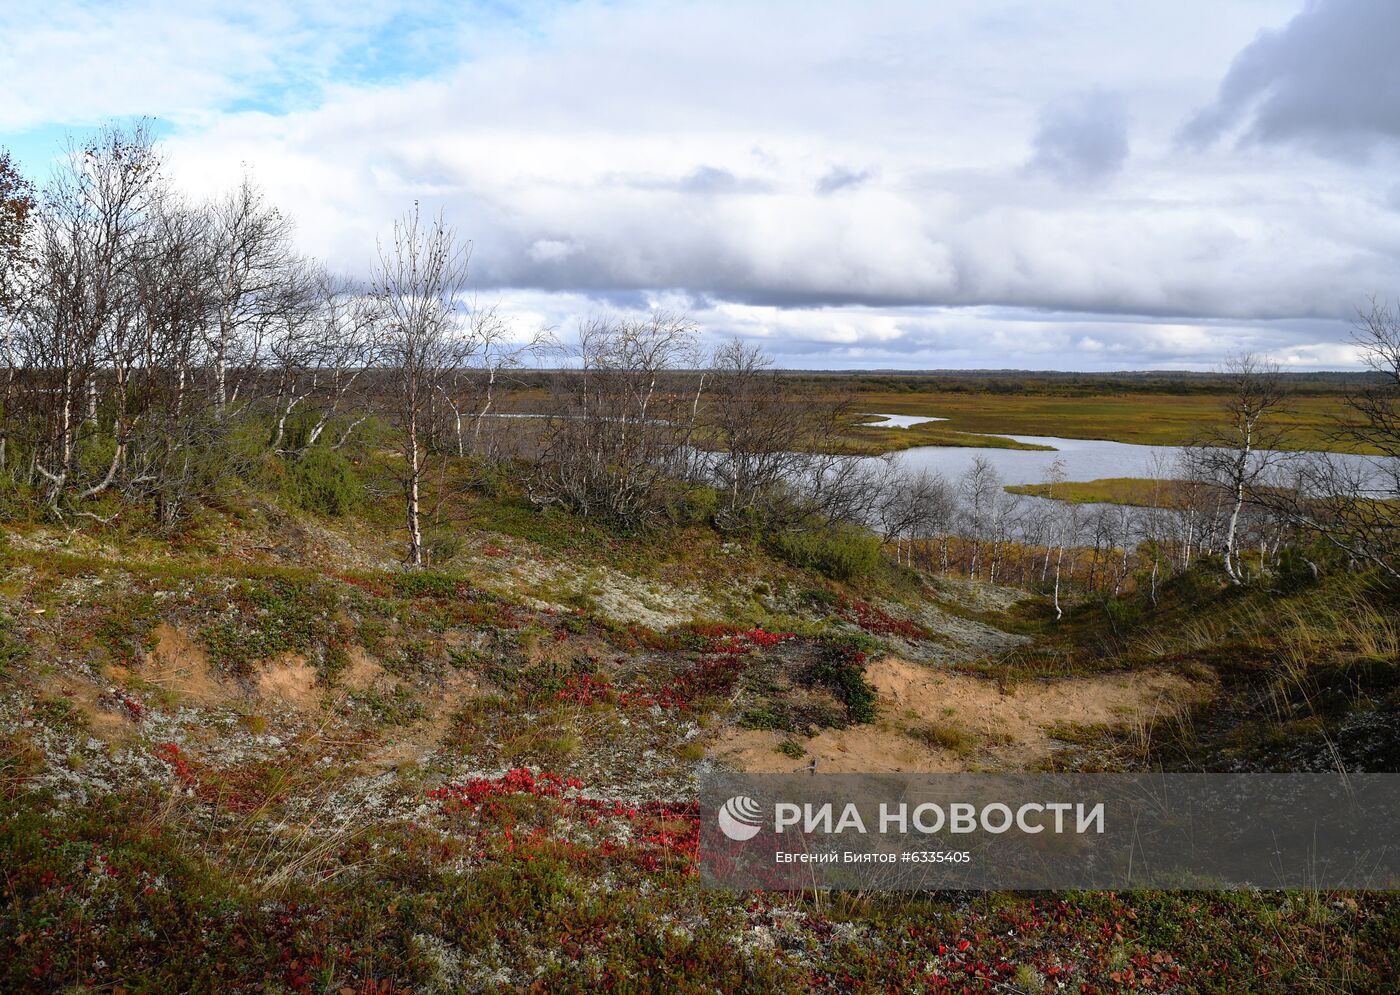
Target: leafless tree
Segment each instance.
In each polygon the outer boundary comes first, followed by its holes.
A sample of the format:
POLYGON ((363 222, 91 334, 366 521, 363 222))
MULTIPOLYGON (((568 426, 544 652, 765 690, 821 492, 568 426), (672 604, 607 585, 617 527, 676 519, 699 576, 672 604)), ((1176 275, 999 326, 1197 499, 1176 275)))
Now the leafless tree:
POLYGON ((273 420, 270 448, 294 456, 319 443, 335 419, 348 419, 331 446, 340 449, 369 414, 372 399, 364 388, 370 370, 380 365, 384 324, 379 300, 359 285, 321 270, 309 274, 315 293, 304 312, 299 309, 272 329, 267 350, 276 380, 270 407, 273 420), (299 410, 310 413, 306 431, 293 442, 288 440, 288 423, 299 410))
MULTIPOLYGON (((140 125, 130 132, 110 127, 84 146, 70 146, 66 164, 56 172, 45 194, 37 232, 35 287, 24 322, 23 342, 39 427, 33 469, 47 483, 47 505, 56 512, 65 493, 85 471, 82 457, 86 442, 98 433, 98 400, 106 375, 113 377, 112 394, 119 408, 124 405, 141 334, 134 277, 151 248, 153 222, 162 192, 159 160, 148 132, 140 125)), ((111 461, 97 480, 82 489, 88 497, 108 487, 124 455, 127 412, 119 411, 114 421, 115 444, 111 461)))
POLYGON ((552 413, 543 452, 529 482, 530 497, 538 504, 561 503, 583 514, 605 517, 629 526, 643 525, 665 512, 672 489, 691 463, 689 403, 682 371, 695 365, 696 326, 688 317, 659 310, 642 319, 592 319, 581 324, 573 354, 578 366, 558 372, 551 381, 552 413))
POLYGON ((1223 488, 1229 495, 1230 509, 1224 532, 1224 565, 1231 582, 1239 585, 1244 579, 1236 539, 1242 510, 1279 459, 1287 428, 1279 423, 1278 416, 1285 412, 1288 398, 1276 365, 1247 353, 1231 359, 1224 370, 1228 389, 1223 424, 1207 434, 1189 450, 1197 473, 1223 488))
POLYGON ((8 446, 10 427, 10 401, 18 358, 13 343, 24 297, 30 288, 30 272, 33 262, 32 232, 37 204, 33 186, 14 166, 8 152, 0 150, 0 378, 0 447, 0 474, 8 469, 8 446))
POLYGON ((461 364, 464 342, 457 309, 467 276, 469 245, 460 242, 441 214, 425 221, 416 205, 394 224, 391 246, 381 246, 370 286, 382 320, 382 360, 390 375, 392 403, 398 422, 399 451, 403 461, 402 483, 408 536, 407 561, 412 567, 424 567, 426 560, 421 521, 421 497, 427 412, 445 376, 461 364))
POLYGON ((1358 317, 1353 337, 1373 377, 1349 397, 1350 417, 1338 428, 1337 441, 1368 456, 1316 453, 1297 457, 1290 465, 1295 474, 1291 485, 1276 487, 1266 495, 1268 508, 1294 526, 1323 539, 1355 562, 1368 564, 1400 580, 1400 517, 1395 510, 1400 498, 1400 316, 1386 304, 1374 301, 1358 317))
POLYGON ((706 463, 706 475, 722 495, 716 523, 727 528, 757 523, 770 527, 793 528, 826 526, 838 521, 872 522, 888 485, 894 486, 888 460, 862 458, 842 452, 841 439, 853 416, 851 399, 840 392, 819 397, 797 396, 761 349, 734 339, 717 349, 712 360, 706 406, 699 417, 705 446, 712 451, 706 463))
POLYGON ((314 270, 293 250, 293 223, 246 177, 236 189, 216 201, 209 207, 212 274, 216 304, 205 331, 205 343, 212 374, 212 397, 216 417, 225 418, 244 398, 244 389, 258 376, 271 337, 279 333, 301 334, 301 326, 309 320, 317 300, 314 270))
POLYGON ((946 532, 952 523, 956 499, 948 482, 937 474, 924 469, 913 472, 897 472, 891 475, 882 489, 880 506, 877 510, 877 527, 886 538, 895 544, 896 557, 898 561, 901 541, 905 542, 905 563, 912 561, 913 540, 939 535, 946 532))
POLYGON ((958 480, 958 494, 963 506, 965 535, 973 542, 968 567, 969 578, 978 576, 982 570, 984 547, 991 537, 993 529, 994 509, 998 495, 1002 490, 1001 480, 991 462, 982 456, 977 456, 958 480))
POLYGON ((796 475, 803 471, 803 449, 809 421, 800 403, 784 385, 761 350, 735 339, 717 349, 712 360, 711 386, 704 418, 708 444, 715 452, 708 469, 723 500, 716 519, 724 527, 748 523, 768 511, 788 493, 796 475))
POLYGON ((468 311, 464 361, 440 387, 440 393, 451 412, 452 430, 457 456, 466 456, 468 449, 482 456, 483 425, 492 413, 501 390, 509 385, 517 370, 557 348, 552 329, 547 327, 522 329, 508 317, 498 304, 482 304, 474 299, 468 311), (470 448, 467 442, 467 427, 471 430, 470 448))
POLYGON ((1077 505, 1057 501, 1067 477, 1064 460, 1057 456, 1047 468, 1044 478, 1045 496, 1050 503, 1050 513, 1046 539, 1046 549, 1045 563, 1048 570, 1052 551, 1054 556, 1052 599, 1057 621, 1061 618, 1063 613, 1060 601, 1062 572, 1065 551, 1078 543, 1079 510, 1077 505))
POLYGON ((1167 557, 1169 542, 1172 536, 1174 515, 1171 509, 1176 482, 1172 477, 1172 459, 1163 452, 1155 452, 1148 461, 1145 469, 1146 477, 1151 483, 1151 490, 1148 496, 1149 505, 1137 516, 1142 540, 1139 551, 1148 558, 1147 570, 1148 574, 1149 600, 1156 606, 1159 577, 1164 566, 1170 569, 1170 561, 1167 557))

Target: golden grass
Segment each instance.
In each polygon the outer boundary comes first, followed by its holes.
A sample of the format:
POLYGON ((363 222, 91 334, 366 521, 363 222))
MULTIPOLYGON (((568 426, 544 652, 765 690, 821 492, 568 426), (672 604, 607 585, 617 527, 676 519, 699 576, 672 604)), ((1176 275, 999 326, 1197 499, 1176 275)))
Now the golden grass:
MULTIPOLYGON (((937 430, 1119 441, 1128 443, 1175 446, 1191 443, 1222 417, 1222 396, 1211 394, 1172 394, 1124 393, 1095 396, 1069 396, 1033 393, 864 391, 856 395, 862 411, 944 417, 937 430)), ((1344 399, 1338 394, 1297 395, 1291 402, 1292 411, 1280 417, 1280 424, 1290 429, 1289 447, 1297 449, 1345 450, 1332 436, 1348 414, 1344 399)))
POLYGON ((1169 507, 1178 481, 1158 481, 1142 478, 1126 478, 1105 478, 1081 482, 1063 482, 1056 485, 1040 484, 1008 485, 1005 490, 1011 493, 1050 498, 1075 504, 1094 503, 1115 504, 1142 507, 1169 507))
POLYGON ((1340 578, 1327 585, 1292 596, 1251 599, 1228 611, 1206 613, 1178 620, 1169 628, 1159 628, 1137 642, 1138 652, 1149 657, 1166 657, 1212 651, 1221 646, 1237 643, 1245 636, 1277 662, 1279 676, 1293 684, 1322 662, 1355 659, 1400 660, 1400 621, 1389 604, 1369 590, 1367 578, 1340 578))

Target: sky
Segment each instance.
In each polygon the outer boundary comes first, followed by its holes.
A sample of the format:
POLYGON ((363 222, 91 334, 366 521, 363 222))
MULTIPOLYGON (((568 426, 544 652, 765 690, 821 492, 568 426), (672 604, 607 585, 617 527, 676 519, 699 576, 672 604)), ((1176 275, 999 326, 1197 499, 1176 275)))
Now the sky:
POLYGON ((581 317, 667 308, 689 312, 712 342, 735 336, 763 345, 784 368, 1211 369, 1239 351, 1255 351, 1295 370, 1355 368, 1350 323, 1370 299, 1400 296, 1400 6, 1395 0, 960 0, 838 3, 633 0, 504 3, 367 0, 4 0, 0 15, 0 142, 37 181, 47 176, 65 141, 110 121, 150 118, 176 182, 195 196, 213 196, 248 174, 296 220, 301 247, 350 275, 365 275, 392 220, 417 202, 444 215, 471 246, 473 294, 511 314, 522 334, 544 324, 566 339, 581 317))

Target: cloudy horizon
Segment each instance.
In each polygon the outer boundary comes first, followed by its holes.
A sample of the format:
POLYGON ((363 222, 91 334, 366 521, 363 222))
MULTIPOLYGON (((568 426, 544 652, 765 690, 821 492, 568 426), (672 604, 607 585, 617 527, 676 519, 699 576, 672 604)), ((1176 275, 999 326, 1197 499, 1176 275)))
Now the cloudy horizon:
POLYGON ((1295 370, 1356 368, 1349 321, 1370 298, 1400 295, 1400 5, 1381 0, 1239 0, 1233 3, 889 3, 853 5, 597 2, 523 4, 269 3, 66 2, 7 7, 0 25, 17 43, 0 56, 0 144, 40 181, 69 133, 80 135, 106 121, 151 118, 179 186, 206 196, 249 175, 297 221, 301 247, 350 275, 367 271, 377 238, 414 200, 444 213, 473 247, 473 290, 521 323, 568 330, 583 315, 663 306, 688 311, 714 340, 734 335, 763 344, 783 368, 1209 369, 1234 352, 1256 350, 1295 370))

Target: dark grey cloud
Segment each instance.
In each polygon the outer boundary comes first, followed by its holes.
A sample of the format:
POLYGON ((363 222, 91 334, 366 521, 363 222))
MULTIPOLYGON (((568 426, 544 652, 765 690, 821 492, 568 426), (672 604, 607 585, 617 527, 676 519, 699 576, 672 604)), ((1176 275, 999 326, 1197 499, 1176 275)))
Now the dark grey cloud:
POLYGON ((817 194, 828 195, 846 189, 857 188, 863 185, 875 175, 875 171, 870 169, 854 170, 839 166, 832 166, 817 182, 815 187, 817 194))
POLYGON ((1343 158, 1366 155, 1378 141, 1400 141, 1400 3, 1395 0, 1310 0, 1306 7, 1280 30, 1263 32, 1236 56, 1220 85, 1215 101, 1190 119, 1180 133, 1188 144, 1206 145, 1240 129, 1242 140, 1264 143, 1297 142, 1343 158))
POLYGON ((1121 170, 1129 152, 1128 123, 1125 103, 1119 95, 1102 90, 1090 90, 1051 104, 1042 110, 1036 134, 1033 141, 1034 153, 1030 165, 1033 170, 1046 173, 1062 183, 1084 183, 1104 180, 1121 170))

